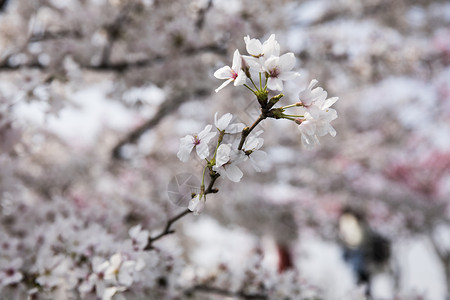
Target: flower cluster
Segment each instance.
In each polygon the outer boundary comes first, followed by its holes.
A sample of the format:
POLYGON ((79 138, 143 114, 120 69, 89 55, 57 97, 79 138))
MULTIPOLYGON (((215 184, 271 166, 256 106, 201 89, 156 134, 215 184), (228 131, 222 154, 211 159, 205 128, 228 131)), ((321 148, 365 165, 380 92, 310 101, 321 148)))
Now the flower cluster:
POLYGON ((177 156, 181 161, 187 162, 194 147, 199 158, 206 161, 203 171, 200 193, 193 195, 188 208, 197 215, 205 208, 206 194, 217 192, 214 186, 215 180, 220 176, 225 177, 234 182, 239 182, 244 175, 239 166, 248 159, 256 171, 261 172, 261 165, 267 158, 267 154, 261 149, 265 140, 260 136, 264 131, 253 132, 260 122, 267 118, 284 119, 296 122, 300 131, 303 145, 311 147, 319 143, 318 136, 330 135, 335 137, 336 133, 330 122, 337 118, 337 113, 331 106, 339 99, 335 97, 327 99, 327 92, 320 87, 315 87, 317 80, 312 80, 309 86, 300 92, 298 101, 289 105, 278 107, 274 107, 285 94, 280 93, 269 98, 270 91, 277 91, 282 92, 284 88, 284 81, 292 80, 301 75, 293 70, 297 60, 292 52, 280 55, 280 46, 273 33, 265 42, 246 36, 244 39, 248 55, 241 55, 237 49, 233 55, 232 66, 225 66, 218 69, 213 76, 226 81, 214 91, 218 92, 232 82, 237 86, 244 86, 255 95, 261 109, 261 114, 250 127, 240 123, 232 123, 233 117, 229 112, 218 119, 217 112, 214 119, 217 132, 211 132, 213 125, 208 125, 199 133, 195 135, 188 135, 182 138, 177 156), (228 142, 227 137, 240 134, 240 142, 228 142), (209 187, 205 187, 205 174, 208 169, 210 177, 209 187), (296 108, 297 112, 287 114, 286 110, 296 108), (217 136, 218 138, 214 147, 209 144, 217 136), (211 155, 210 148, 215 148, 211 155))

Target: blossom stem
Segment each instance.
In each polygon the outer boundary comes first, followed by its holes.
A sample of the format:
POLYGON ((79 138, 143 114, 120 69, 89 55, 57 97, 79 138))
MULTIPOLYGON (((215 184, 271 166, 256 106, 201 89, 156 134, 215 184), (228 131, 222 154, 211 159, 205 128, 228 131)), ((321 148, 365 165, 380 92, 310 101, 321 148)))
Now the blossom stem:
POLYGON ((202 181, 200 189, 201 189, 201 193, 204 193, 205 187, 204 182, 206 170, 208 166, 209 165, 205 165, 204 170, 203 168, 202 181))
POLYGON ((262 90, 262 75, 260 71, 259 73, 259 80, 260 90, 262 90))
POLYGON ((244 84, 244 86, 254 93, 256 96, 256 92, 250 87, 246 84, 244 84))
POLYGON ((247 127, 243 129, 240 142, 238 148, 238 150, 242 150, 242 148, 246 139, 251 132, 259 123, 267 117, 264 113, 261 113, 261 114, 258 118, 252 125, 251 127, 247 127))
POLYGON ((250 80, 252 83, 255 89, 258 90, 257 86, 255 84, 252 78, 250 78, 250 80))
POLYGON ((144 250, 149 250, 153 249, 152 244, 154 241, 158 240, 166 235, 174 233, 175 231, 171 229, 172 224, 174 223, 186 215, 187 215, 192 212, 188 209, 187 209, 182 212, 176 215, 167 221, 166 225, 163 231, 159 234, 154 237, 149 237, 147 246, 146 246, 144 250))
POLYGON ((218 189, 216 188, 214 188, 215 181, 220 177, 220 174, 216 172, 212 171, 211 170, 210 175, 211 180, 208 186, 204 192, 204 195, 206 195, 210 193, 217 193, 218 191, 218 189))
POLYGON ((281 107, 281 109, 285 109, 293 107, 295 107, 300 106, 296 104, 298 103, 295 103, 293 104, 281 107))
POLYGON ((304 116, 302 115, 295 115, 283 114, 283 118, 284 116, 291 117, 300 118, 304 118, 304 116))

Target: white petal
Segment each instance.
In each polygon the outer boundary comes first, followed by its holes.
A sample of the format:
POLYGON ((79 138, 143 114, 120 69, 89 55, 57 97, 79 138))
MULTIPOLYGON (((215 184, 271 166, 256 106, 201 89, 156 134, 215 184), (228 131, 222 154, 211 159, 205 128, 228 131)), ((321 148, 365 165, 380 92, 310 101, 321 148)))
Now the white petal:
POLYGON ((232 134, 241 133, 245 126, 243 123, 235 123, 237 124, 232 124, 228 126, 226 132, 232 134))
POLYGON ((215 90, 216 93, 222 89, 226 86, 231 82, 234 80, 231 78, 227 80, 223 83, 223 84, 216 89, 215 90))
POLYGON ((241 69, 238 73, 238 75, 234 81, 234 86, 240 86, 245 84, 247 76, 246 78, 246 76, 245 72, 242 70, 241 69))
POLYGON ((287 53, 281 56, 279 60, 279 64, 281 68, 282 71, 288 71, 292 69, 295 65, 296 61, 295 55, 291 52, 289 53, 287 53))
POLYGON ((211 133, 207 133, 201 140, 201 143, 209 143, 212 138, 216 136, 217 133, 215 132, 209 132, 211 133))
POLYGON ((247 35, 248 36, 244 37, 244 40, 246 44, 246 48, 247 52, 251 55, 257 56, 261 54, 262 52, 262 46, 261 42, 257 39, 249 39, 251 38, 247 35))
POLYGON ((188 208, 190 210, 196 215, 200 214, 204 209, 205 205, 205 201, 200 198, 200 195, 196 195, 190 202, 188 208))
POLYGON ((334 97, 327 99, 323 105, 322 108, 328 108, 332 106, 339 98, 337 97, 334 97))
POLYGON ((280 51, 280 47, 279 43, 275 40, 275 34, 272 34, 264 43, 262 47, 263 49, 262 51, 265 57, 270 57, 271 55, 278 56, 279 56, 280 51))
POLYGON ((190 154, 194 146, 193 139, 193 137, 188 135, 188 136, 185 137, 180 139, 180 145, 179 150, 177 154, 177 157, 183 162, 187 162, 189 159, 190 154))
POLYGON ((243 175, 242 171, 235 165, 233 164, 226 166, 226 172, 227 176, 231 181, 235 182, 239 182, 241 179, 243 175))
POLYGON ((242 55, 242 57, 247 65, 251 68, 256 68, 260 67, 260 59, 255 57, 250 56, 242 55))
POLYGON ((216 112, 215 119, 215 124, 217 128, 221 131, 225 130, 228 126, 232 118, 233 117, 231 113, 228 113, 224 115, 218 120, 217 119, 217 114, 216 112))
POLYGON ((240 54, 238 50, 236 49, 233 56, 232 70, 237 73, 241 70, 241 66, 242 62, 240 54))
POLYGON ((253 167, 257 172, 261 172, 261 164, 267 161, 267 153, 263 151, 254 151, 250 156, 250 161, 253 167))
POLYGON ((230 156, 231 148, 228 144, 222 144, 218 147, 216 157, 216 166, 220 167, 221 166, 228 162, 230 160, 230 156))
POLYGON ((124 285, 125 286, 130 286, 133 282, 133 278, 131 274, 127 272, 121 271, 118 276, 118 282, 124 285))
POLYGON ((268 78, 267 87, 271 90, 275 90, 282 91, 283 89, 283 84, 282 80, 277 78, 270 77, 268 78))
POLYGON ((329 134, 333 137, 337 136, 336 135, 336 131, 330 124, 329 129, 329 134))
POLYGON ((207 143, 203 142, 200 143, 200 144, 196 146, 196 152, 198 156, 202 159, 204 159, 209 156, 209 148, 207 143))
POLYGON ((318 80, 315 79, 311 80, 311 81, 308 87, 309 90, 313 90, 312 89, 318 82, 318 80))
POLYGON ((315 122, 309 121, 305 121, 299 125, 299 130, 303 133, 308 135, 312 135, 315 133, 316 127, 314 123, 315 122))
POLYGON ((141 224, 139 224, 129 229, 128 234, 129 232, 130 237, 135 238, 133 237, 137 237, 140 232, 142 227, 141 228, 141 224))
POLYGON ((207 125, 206 125, 204 129, 198 134, 198 138, 201 140, 203 140, 207 134, 211 131, 212 127, 213 126, 209 124, 207 125))
POLYGON ((215 77, 219 79, 229 79, 233 77, 233 71, 229 66, 225 66, 215 71, 214 76, 215 77))
POLYGON ((284 71, 286 72, 281 72, 278 77, 280 79, 285 81, 288 80, 292 80, 300 76, 300 73, 292 71, 284 71))
POLYGON ((265 71, 269 72, 274 69, 278 67, 279 65, 279 60, 280 58, 276 56, 271 56, 265 61, 264 68, 265 71))

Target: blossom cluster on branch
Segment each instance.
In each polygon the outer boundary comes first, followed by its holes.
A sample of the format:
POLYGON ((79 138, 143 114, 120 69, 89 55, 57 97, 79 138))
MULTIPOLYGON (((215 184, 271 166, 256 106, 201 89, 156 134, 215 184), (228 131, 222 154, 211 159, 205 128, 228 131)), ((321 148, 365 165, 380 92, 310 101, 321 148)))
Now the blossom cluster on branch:
POLYGON ((266 152, 260 150, 263 145, 262 130, 255 132, 255 128, 266 118, 283 119, 295 122, 300 130, 303 145, 311 147, 319 143, 318 136, 330 135, 335 137, 336 131, 329 123, 337 118, 337 111, 330 107, 339 99, 337 97, 327 98, 327 92, 320 87, 314 88, 318 81, 313 79, 308 87, 300 91, 296 102, 285 106, 274 107, 285 94, 281 93, 268 97, 274 91, 283 92, 284 81, 292 80, 301 75, 297 72, 293 71, 296 61, 295 55, 291 52, 284 54, 280 56, 280 46, 273 33, 264 43, 257 39, 251 39, 248 35, 244 39, 248 55, 241 55, 237 49, 233 55, 232 66, 225 66, 217 70, 213 76, 226 81, 214 91, 218 92, 229 84, 233 82, 234 86, 243 86, 252 92, 259 104, 261 113, 251 126, 246 126, 241 123, 231 123, 234 115, 227 113, 218 119, 218 113, 215 114, 214 123, 217 132, 211 132, 213 125, 207 125, 200 133, 183 137, 180 141, 180 146, 177 156, 183 162, 187 162, 194 148, 199 158, 206 161, 203 171, 200 193, 194 194, 188 208, 197 215, 205 208, 206 194, 219 191, 213 188, 215 180, 220 176, 225 177, 234 182, 239 182, 244 175, 239 166, 248 159, 256 171, 261 171, 261 165, 267 158, 266 152), (210 186, 205 190, 205 177, 207 170, 210 177, 210 186), (216 136, 218 137, 213 147, 211 143, 216 136), (240 134, 240 139, 235 136, 240 134))

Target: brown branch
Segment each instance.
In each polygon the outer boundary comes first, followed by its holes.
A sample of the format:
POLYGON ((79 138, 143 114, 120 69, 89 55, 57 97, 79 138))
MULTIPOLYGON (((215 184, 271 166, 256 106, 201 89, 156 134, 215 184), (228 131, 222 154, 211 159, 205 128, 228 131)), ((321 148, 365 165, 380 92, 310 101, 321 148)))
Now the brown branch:
POLYGON ((211 180, 208 186, 205 190, 203 194, 206 195, 212 193, 217 193, 218 191, 218 189, 213 187, 215 183, 215 182, 220 176, 220 174, 216 172, 212 171, 211 170, 210 176, 211 180))
POLYGON ((46 41, 59 39, 70 38, 78 39, 82 38, 82 35, 80 31, 76 29, 75 30, 71 30, 67 29, 68 30, 52 31, 45 31, 41 33, 36 34, 36 33, 30 36, 28 41, 29 43, 46 41))
POLYGON ((209 91, 203 89, 199 89, 194 91, 191 96, 184 94, 179 95, 167 100, 161 104, 156 114, 152 118, 135 129, 126 136, 116 144, 112 151, 112 157, 115 159, 123 159, 121 154, 121 150, 124 145, 137 142, 142 135, 147 131, 151 129, 155 126, 167 115, 174 111, 183 103, 193 97, 201 97, 207 95, 209 91))
POLYGON ((203 28, 206 15, 208 11, 212 8, 213 2, 212 0, 209 0, 207 5, 206 6, 206 7, 200 9, 198 12, 197 21, 196 19, 195 26, 198 31, 199 30, 203 28))
POLYGON ((242 132, 241 139, 238 148, 238 150, 242 150, 244 143, 249 134, 252 132, 261 121, 267 118, 263 112, 262 112, 258 118, 253 124, 251 127, 246 127, 242 132))
POLYGON ((174 223, 186 215, 187 215, 192 212, 188 209, 187 209, 173 217, 167 221, 166 225, 162 232, 157 235, 153 237, 149 237, 147 246, 146 246, 144 250, 150 250, 154 247, 152 247, 152 243, 167 235, 174 233, 175 231, 171 229, 172 224, 174 223))
MULTIPOLYGON (((153 242, 158 240, 167 235, 171 234, 175 232, 175 230, 171 229, 172 225, 177 221, 187 215, 191 213, 192 211, 188 209, 185 209, 184 211, 176 215, 167 221, 165 228, 158 234, 157 235, 153 237, 149 237, 147 246, 146 246, 144 250, 150 250, 153 248, 152 245, 153 242)), ((211 172, 210 175, 211 180, 209 184, 204 193, 204 195, 211 193, 217 193, 219 190, 213 187, 216 181, 220 176, 221 175, 215 172, 211 172)))
POLYGON ((237 291, 235 292, 224 289, 219 288, 217 287, 213 287, 205 285, 198 285, 193 287, 186 291, 185 290, 185 295, 188 296, 192 296, 192 294, 199 293, 203 293, 214 294, 222 296, 231 297, 236 297, 242 299, 261 299, 259 300, 269 299, 267 295, 263 294, 254 294, 246 293, 243 291, 237 291))

